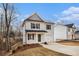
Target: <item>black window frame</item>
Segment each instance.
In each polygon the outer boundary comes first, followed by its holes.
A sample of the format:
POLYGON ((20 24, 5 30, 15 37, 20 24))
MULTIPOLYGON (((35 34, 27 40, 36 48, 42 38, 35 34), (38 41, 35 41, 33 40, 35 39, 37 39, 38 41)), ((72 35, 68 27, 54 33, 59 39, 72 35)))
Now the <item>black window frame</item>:
POLYGON ((72 29, 68 28, 68 32, 71 32, 71 30, 72 29))
POLYGON ((33 23, 31 23, 31 29, 35 29, 35 24, 33 23))
POLYGON ((40 29, 40 24, 36 24, 36 29, 40 29))
POLYGON ((28 34, 28 40, 32 39, 33 41, 34 39, 34 34, 28 34))
POLYGON ((46 29, 49 30, 51 30, 51 25, 46 25, 46 29))

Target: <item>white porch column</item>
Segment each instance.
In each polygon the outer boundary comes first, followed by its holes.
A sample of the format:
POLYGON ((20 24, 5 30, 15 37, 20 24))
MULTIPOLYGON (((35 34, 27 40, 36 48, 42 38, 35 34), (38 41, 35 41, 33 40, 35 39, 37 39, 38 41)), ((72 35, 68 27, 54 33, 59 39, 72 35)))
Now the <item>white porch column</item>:
POLYGON ((35 34, 35 42, 38 43, 38 34, 35 34))

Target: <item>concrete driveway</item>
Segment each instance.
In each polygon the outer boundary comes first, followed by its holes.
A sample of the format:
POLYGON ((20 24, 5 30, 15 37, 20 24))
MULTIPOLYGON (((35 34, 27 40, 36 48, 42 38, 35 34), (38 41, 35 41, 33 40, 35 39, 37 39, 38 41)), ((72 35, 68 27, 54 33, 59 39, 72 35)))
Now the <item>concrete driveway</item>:
POLYGON ((70 46, 64 45, 57 43, 52 43, 47 45, 43 44, 42 45, 42 46, 51 50, 52 50, 62 53, 74 56, 79 56, 79 46, 70 46))

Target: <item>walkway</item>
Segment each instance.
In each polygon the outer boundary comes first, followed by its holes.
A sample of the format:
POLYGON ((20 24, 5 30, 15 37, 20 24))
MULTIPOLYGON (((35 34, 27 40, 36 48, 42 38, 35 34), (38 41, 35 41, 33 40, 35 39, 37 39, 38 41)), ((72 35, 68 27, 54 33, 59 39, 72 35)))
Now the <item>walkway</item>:
POLYGON ((79 46, 70 46, 64 45, 57 43, 51 43, 53 44, 44 45, 46 44, 41 44, 42 46, 51 50, 52 50, 62 53, 75 56, 79 56, 79 46))

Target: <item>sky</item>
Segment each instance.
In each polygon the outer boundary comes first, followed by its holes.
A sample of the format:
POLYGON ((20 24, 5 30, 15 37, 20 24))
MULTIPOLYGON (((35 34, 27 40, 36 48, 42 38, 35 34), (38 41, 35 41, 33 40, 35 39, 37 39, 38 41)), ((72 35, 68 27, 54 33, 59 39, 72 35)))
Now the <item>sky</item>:
POLYGON ((19 4, 14 4, 15 6, 15 8, 18 14, 19 14, 18 19, 19 17, 19 20, 23 21, 24 20, 33 13, 37 13, 39 15, 45 20, 51 21, 54 22, 58 22, 62 20, 66 22, 64 23, 75 23, 76 26, 79 26, 79 3, 73 4, 68 3, 64 4, 65 3, 58 3, 60 4, 56 3, 47 3, 39 4, 35 4, 31 3, 33 4, 29 4, 25 3, 27 4, 21 3, 17 3, 19 4))
POLYGON ((15 5, 14 3, 15 9, 16 7, 17 12, 19 15, 19 20, 23 21, 25 19, 29 16, 34 13, 37 13, 40 17, 41 15, 41 18, 47 21, 58 22, 63 21, 65 23, 73 23, 77 26, 79 26, 79 3, 16 3, 15 5))

